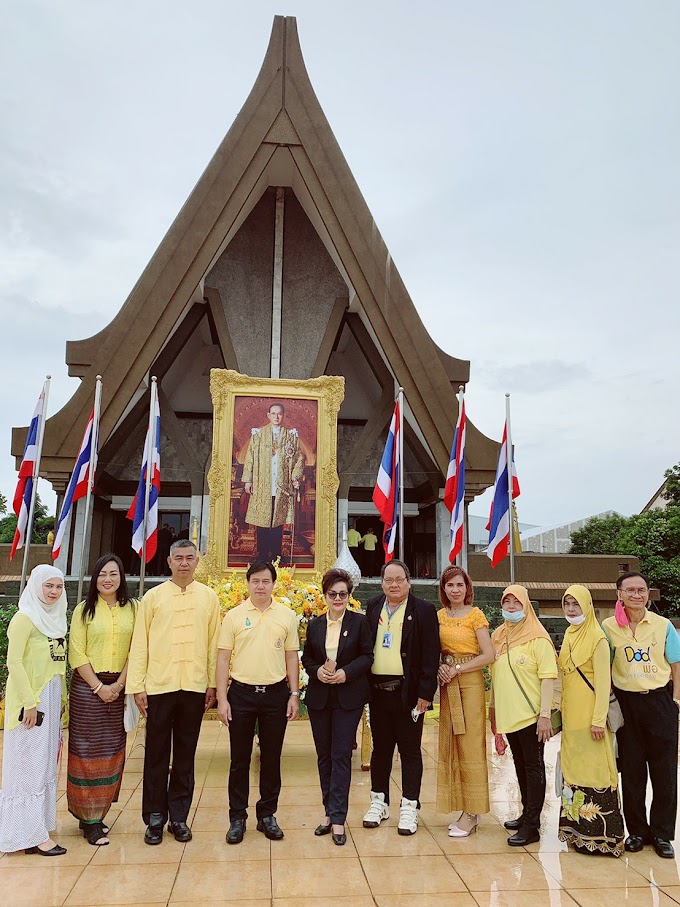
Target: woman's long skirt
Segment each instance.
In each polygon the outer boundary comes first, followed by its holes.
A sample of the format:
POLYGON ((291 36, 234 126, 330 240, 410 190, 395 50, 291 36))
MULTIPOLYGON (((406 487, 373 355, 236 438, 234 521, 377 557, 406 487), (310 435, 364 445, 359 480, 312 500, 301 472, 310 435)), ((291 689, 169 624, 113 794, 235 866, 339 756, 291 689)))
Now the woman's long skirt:
POLYGON ((2 790, 0 794, 0 851, 7 853, 36 846, 47 841, 56 826, 56 811, 61 714, 62 676, 56 674, 41 692, 39 710, 44 713, 43 725, 28 729, 21 725, 4 733, 2 772, 2 790))
POLYGON ((488 776, 486 758, 486 708, 483 672, 479 670, 462 674, 449 684, 443 685, 440 689, 439 741, 436 812, 447 813, 463 810, 473 814, 483 814, 489 812, 488 776))
MULTIPOLYGON (((67 798, 69 812, 82 822, 90 824, 102 821, 119 795, 125 759, 127 736, 124 727, 124 695, 110 703, 104 703, 75 670, 71 681, 69 711, 67 798)), ((118 674, 101 673, 96 676, 106 685, 117 681, 118 674)))

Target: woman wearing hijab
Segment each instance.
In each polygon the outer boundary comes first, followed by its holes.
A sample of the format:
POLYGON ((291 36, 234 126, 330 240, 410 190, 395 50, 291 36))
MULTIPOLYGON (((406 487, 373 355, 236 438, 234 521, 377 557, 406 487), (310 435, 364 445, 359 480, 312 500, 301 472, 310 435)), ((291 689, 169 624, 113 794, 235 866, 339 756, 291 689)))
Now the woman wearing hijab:
POLYGON ((70 694, 67 787, 68 810, 80 821, 80 827, 88 843, 98 847, 108 845, 108 827, 102 823, 113 802, 118 800, 124 766, 127 736, 124 725, 124 692, 128 666, 128 658, 135 618, 135 601, 129 598, 122 561, 116 555, 108 554, 100 558, 94 567, 86 599, 75 608, 71 622, 69 645, 69 659, 73 671, 70 694))
POLYGON ((582 853, 600 852, 619 857, 623 852, 624 835, 618 788, 618 776, 614 750, 613 736, 606 726, 611 682, 609 644, 595 617, 591 595, 583 585, 572 585, 565 592, 562 602, 565 617, 570 625, 565 634, 559 657, 563 685, 561 702, 562 718, 561 763, 563 778, 562 807, 559 823, 559 839, 572 844, 582 853))
POLYGON ((28 853, 46 856, 60 856, 67 850, 57 845, 49 835, 56 825, 56 808, 61 709, 65 694, 66 649, 65 644, 67 603, 62 572, 51 565, 40 565, 33 569, 19 603, 19 610, 9 623, 7 664, 9 673, 5 701, 5 726, 2 777, 3 786, 0 795, 0 852, 12 852, 23 849, 28 853))
POLYGON ((546 782, 543 749, 552 734, 550 717, 557 667, 555 651, 547 631, 538 618, 531 604, 527 590, 522 585, 510 585, 503 593, 501 605, 504 622, 493 633, 491 638, 496 660, 491 664, 492 686, 489 714, 493 734, 504 733, 511 747, 521 795, 522 813, 518 818, 505 822, 505 827, 516 832, 507 840, 510 846, 524 846, 539 840, 540 816, 544 802, 546 782))

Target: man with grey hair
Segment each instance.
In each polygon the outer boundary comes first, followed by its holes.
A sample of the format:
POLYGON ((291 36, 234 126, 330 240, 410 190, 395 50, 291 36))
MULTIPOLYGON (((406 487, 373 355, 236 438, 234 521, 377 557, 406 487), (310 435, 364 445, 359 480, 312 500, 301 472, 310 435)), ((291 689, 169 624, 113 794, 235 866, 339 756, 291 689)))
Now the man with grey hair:
POLYGON ((147 827, 144 839, 148 845, 161 844, 165 823, 178 842, 191 841, 192 834, 186 822, 194 791, 194 760, 203 715, 215 702, 217 646, 220 626, 219 600, 214 590, 192 579, 198 563, 198 553, 193 543, 186 538, 172 543, 168 560, 171 578, 147 592, 139 604, 130 651, 126 692, 133 694, 142 715, 147 719, 143 785, 142 814, 147 827), (172 749, 172 770, 168 779, 172 749))

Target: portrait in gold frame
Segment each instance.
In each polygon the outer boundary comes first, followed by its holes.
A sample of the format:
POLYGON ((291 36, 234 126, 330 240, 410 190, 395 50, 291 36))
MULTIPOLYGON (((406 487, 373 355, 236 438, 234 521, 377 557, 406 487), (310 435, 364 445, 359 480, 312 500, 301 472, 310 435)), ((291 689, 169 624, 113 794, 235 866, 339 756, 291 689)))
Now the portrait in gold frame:
POLYGON ((337 470, 337 419, 340 406, 344 398, 344 378, 335 376, 323 376, 306 380, 253 378, 232 370, 212 369, 210 385, 213 407, 213 438, 211 466, 208 475, 210 502, 207 551, 200 574, 216 578, 223 577, 236 570, 246 570, 245 562, 230 566, 229 548, 236 521, 234 509, 238 504, 236 488, 241 485, 237 452, 240 443, 235 437, 235 415, 245 409, 240 398, 250 398, 264 405, 250 408, 253 412, 266 413, 267 406, 279 400, 295 412, 294 401, 306 402, 310 405, 297 407, 299 414, 303 409, 313 414, 316 427, 316 440, 307 438, 307 449, 315 449, 314 481, 314 523, 313 542, 310 547, 312 557, 302 558, 306 563, 296 565, 296 572, 311 573, 328 569, 337 557, 336 499, 339 482, 337 470))

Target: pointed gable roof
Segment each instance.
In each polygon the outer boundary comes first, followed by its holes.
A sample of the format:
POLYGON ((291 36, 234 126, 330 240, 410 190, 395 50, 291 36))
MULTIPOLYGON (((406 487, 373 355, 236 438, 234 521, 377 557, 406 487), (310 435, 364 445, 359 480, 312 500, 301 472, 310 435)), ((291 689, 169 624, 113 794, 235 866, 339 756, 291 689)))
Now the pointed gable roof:
MULTIPOLYGON (((106 441, 129 409, 155 360, 195 300, 203 297, 201 281, 266 186, 267 170, 278 148, 285 146, 371 327, 371 331, 398 382, 404 387, 406 398, 421 431, 441 471, 445 474, 457 411, 454 388, 469 376, 469 362, 453 359, 437 347, 423 325, 327 121, 310 82, 300 48, 295 18, 276 16, 261 71, 241 111, 118 314, 99 334, 85 340, 67 343, 66 358, 70 374, 81 377, 81 384, 67 404, 47 422, 43 453, 44 473, 50 478, 70 471, 92 403, 96 373, 103 375, 101 438, 106 441)), ((480 490, 493 482, 498 446, 468 423, 469 479, 480 490)), ((222 329, 219 338, 226 367, 235 367, 229 340, 222 329)), ((21 457, 25 429, 13 429, 12 453, 21 457)))

